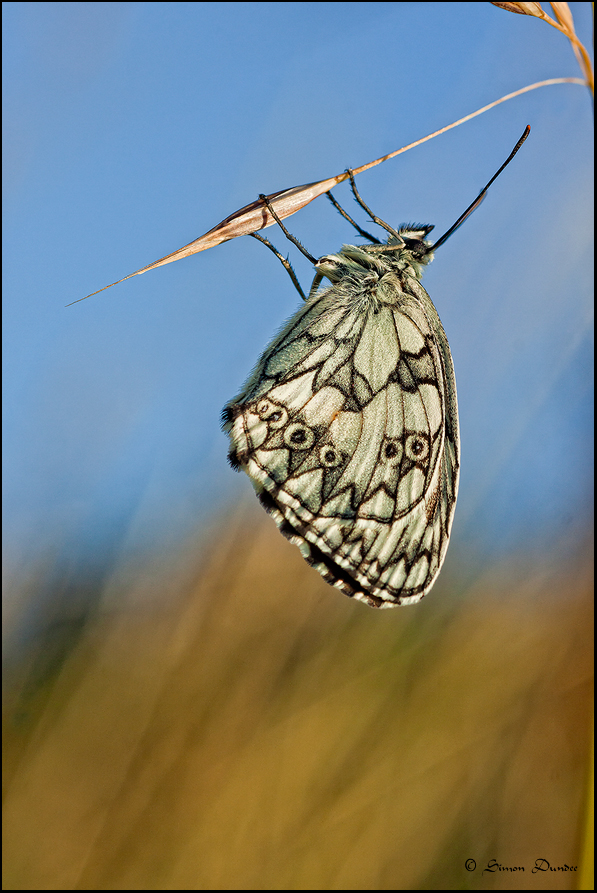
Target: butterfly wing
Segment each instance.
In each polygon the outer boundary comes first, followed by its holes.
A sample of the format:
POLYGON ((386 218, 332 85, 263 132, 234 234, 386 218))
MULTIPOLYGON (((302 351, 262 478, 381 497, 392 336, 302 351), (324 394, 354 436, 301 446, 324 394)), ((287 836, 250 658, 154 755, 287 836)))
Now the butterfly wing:
POLYGON ((225 408, 225 428, 231 437, 231 463, 247 472, 262 502, 282 532, 323 577, 346 594, 378 608, 418 602, 432 586, 446 553, 458 487, 459 449, 455 380, 447 339, 429 296, 414 277, 384 276, 384 288, 377 288, 376 301, 348 298, 345 290, 335 285, 308 301, 266 350, 242 393, 225 408))

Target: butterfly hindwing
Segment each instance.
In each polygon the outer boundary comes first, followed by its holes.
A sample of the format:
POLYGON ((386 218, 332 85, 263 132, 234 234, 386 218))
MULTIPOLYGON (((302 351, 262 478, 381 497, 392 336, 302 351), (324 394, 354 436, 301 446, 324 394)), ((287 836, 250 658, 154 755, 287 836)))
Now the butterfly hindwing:
POLYGON ((374 246, 345 246, 340 253, 318 262, 334 284, 309 298, 264 353, 242 392, 225 409, 225 427, 231 439, 231 462, 248 473, 264 505, 284 533, 326 580, 347 594, 378 608, 417 602, 432 586, 445 556, 457 492, 459 457, 455 381, 447 339, 431 300, 418 281, 420 264, 405 262, 404 253, 397 250, 383 254, 374 246))

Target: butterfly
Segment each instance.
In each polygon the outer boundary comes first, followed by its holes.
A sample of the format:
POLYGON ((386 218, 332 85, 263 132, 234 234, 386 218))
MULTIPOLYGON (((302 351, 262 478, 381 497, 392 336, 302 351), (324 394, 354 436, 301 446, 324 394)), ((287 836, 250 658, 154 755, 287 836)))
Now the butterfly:
MULTIPOLYGON (((396 230, 374 215, 361 198, 349 170, 354 197, 374 221, 389 233, 384 243, 364 230, 328 195, 336 207, 368 242, 360 246, 346 244, 337 253, 313 259, 286 229, 265 197, 261 197, 284 232, 314 262, 315 278, 306 301, 265 350, 240 393, 223 409, 223 427, 230 439, 229 463, 247 473, 262 504, 282 532, 327 582, 349 596, 378 609, 416 603, 432 588, 446 555, 457 498, 460 463, 460 445, 455 375, 448 341, 436 309, 419 280, 437 249, 478 205, 495 176, 451 229, 434 246, 427 239, 431 225, 407 225, 396 230)), ((290 265, 265 238, 256 235, 282 260, 302 294, 290 265)))

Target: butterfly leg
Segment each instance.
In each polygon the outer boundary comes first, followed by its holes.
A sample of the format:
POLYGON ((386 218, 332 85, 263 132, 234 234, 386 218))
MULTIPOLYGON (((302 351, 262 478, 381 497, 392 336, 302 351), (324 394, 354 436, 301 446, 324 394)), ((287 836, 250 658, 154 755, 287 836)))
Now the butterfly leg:
POLYGON ((316 293, 323 278, 323 274, 317 272, 314 278, 309 292, 308 299, 309 299, 316 293))
POLYGON ((329 190, 326 195, 333 205, 348 222, 352 224, 359 234, 370 241, 374 244, 381 244, 378 239, 360 227, 340 205, 329 190))
POLYGON ((380 226, 392 235, 399 238, 399 234, 388 224, 380 218, 373 214, 373 213, 361 197, 357 189, 354 177, 352 170, 346 169, 349 176, 353 193, 356 200, 366 212, 374 222, 380 226))
POLYGON ((277 214, 267 196, 261 193, 258 198, 263 201, 269 212, 280 227, 285 235, 301 252, 314 266, 317 262, 317 259, 312 256, 304 247, 297 238, 292 235, 287 229, 280 218, 277 214))
POLYGON ((299 293, 303 301, 308 300, 302 289, 294 271, 288 259, 283 257, 268 239, 252 232, 250 235, 267 246, 276 256, 280 261, 290 276, 295 287, 299 293))

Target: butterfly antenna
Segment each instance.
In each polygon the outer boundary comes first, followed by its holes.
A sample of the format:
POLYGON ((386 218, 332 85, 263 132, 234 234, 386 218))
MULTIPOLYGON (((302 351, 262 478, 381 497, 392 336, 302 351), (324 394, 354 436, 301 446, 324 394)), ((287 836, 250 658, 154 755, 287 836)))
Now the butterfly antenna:
POLYGON ((515 156, 527 138, 532 128, 528 124, 521 137, 506 160, 492 177, 473 202, 443 236, 438 239, 434 244, 430 250, 434 252, 453 234, 476 209, 484 199, 488 190, 493 183, 515 156))

